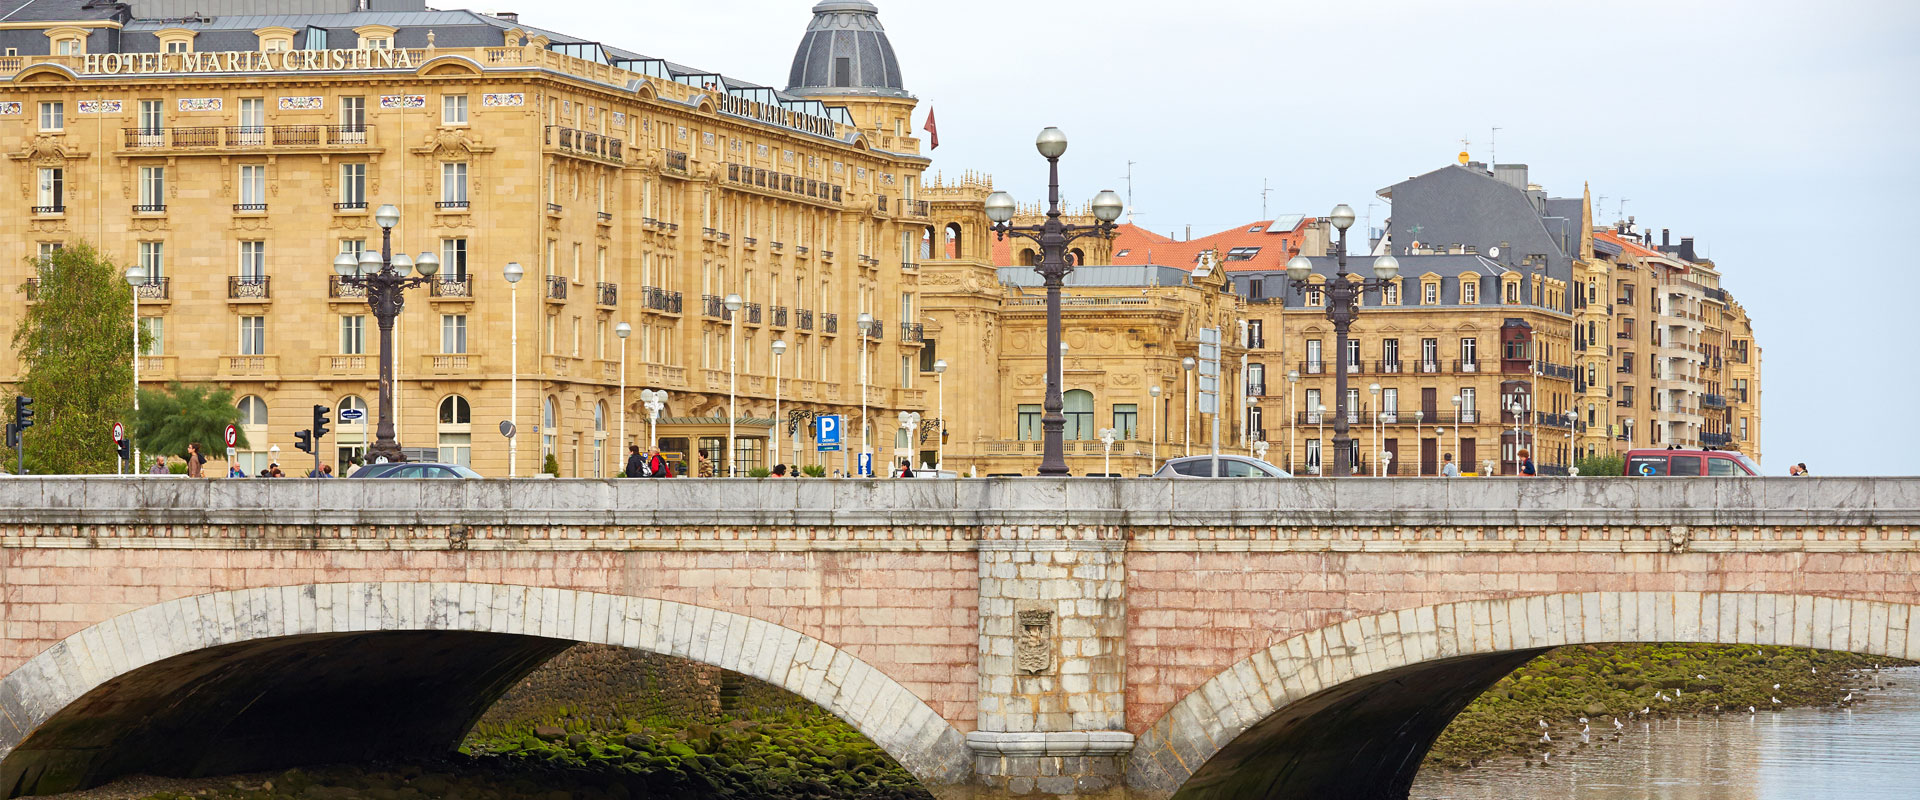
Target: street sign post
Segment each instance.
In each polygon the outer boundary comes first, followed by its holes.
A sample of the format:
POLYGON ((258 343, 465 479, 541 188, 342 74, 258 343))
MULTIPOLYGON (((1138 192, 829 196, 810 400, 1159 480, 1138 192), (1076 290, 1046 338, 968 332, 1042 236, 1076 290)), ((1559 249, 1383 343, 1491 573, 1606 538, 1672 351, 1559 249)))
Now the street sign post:
POLYGON ((1198 359, 1199 385, 1198 399, 1201 414, 1212 414, 1211 458, 1209 476, 1220 477, 1219 449, 1220 429, 1219 377, 1220 373, 1220 328, 1204 328, 1199 331, 1198 359))
POLYGON ((227 449, 232 450, 237 446, 237 426, 230 424, 224 428, 224 442, 227 449))
POLYGON ((819 452, 836 452, 842 450, 843 417, 839 415, 824 415, 816 418, 817 448, 819 452))
POLYGON ((338 417, 341 422, 351 422, 364 420, 366 413, 363 409, 355 408, 342 408, 338 413, 338 417))
POLYGON ((125 448, 124 425, 119 422, 114 422, 111 429, 112 438, 116 446, 117 456, 117 467, 116 474, 125 474, 126 458, 125 448))
POLYGON ((858 456, 858 471, 860 476, 870 478, 874 476, 873 469, 873 453, 863 452, 858 456))

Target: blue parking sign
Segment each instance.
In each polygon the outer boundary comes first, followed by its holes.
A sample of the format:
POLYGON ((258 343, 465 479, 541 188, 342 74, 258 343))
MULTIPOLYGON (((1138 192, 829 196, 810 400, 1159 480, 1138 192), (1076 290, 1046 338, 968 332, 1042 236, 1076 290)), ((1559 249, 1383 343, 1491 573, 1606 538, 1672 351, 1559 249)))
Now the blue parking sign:
POLYGON ((869 478, 873 477, 873 454, 869 453, 861 453, 858 458, 858 475, 869 478))
POLYGON ((842 450, 842 441, 843 417, 838 415, 824 415, 815 417, 817 437, 817 448, 819 452, 833 452, 842 450))

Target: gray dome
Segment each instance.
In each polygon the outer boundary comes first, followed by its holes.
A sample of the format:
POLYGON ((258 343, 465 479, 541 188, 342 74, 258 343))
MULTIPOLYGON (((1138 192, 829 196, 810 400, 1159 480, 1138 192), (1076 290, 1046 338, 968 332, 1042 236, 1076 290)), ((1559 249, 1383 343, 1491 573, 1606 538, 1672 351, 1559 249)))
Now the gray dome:
POLYGON ((866 0, 824 0, 813 8, 814 16, 797 50, 790 74, 788 92, 805 96, 834 95, 870 95, 910 97, 904 88, 897 59, 883 27, 877 17, 878 8, 866 0))

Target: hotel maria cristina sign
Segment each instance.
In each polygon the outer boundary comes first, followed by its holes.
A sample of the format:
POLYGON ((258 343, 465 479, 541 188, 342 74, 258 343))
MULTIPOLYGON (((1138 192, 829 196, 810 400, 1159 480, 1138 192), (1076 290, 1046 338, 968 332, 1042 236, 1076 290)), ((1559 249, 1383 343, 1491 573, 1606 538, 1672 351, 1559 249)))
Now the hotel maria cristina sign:
POLYGON ((84 56, 80 73, 86 75, 108 75, 199 74, 290 71, 336 71, 416 68, 418 64, 412 52, 402 49, 353 49, 163 53, 91 53, 84 56))

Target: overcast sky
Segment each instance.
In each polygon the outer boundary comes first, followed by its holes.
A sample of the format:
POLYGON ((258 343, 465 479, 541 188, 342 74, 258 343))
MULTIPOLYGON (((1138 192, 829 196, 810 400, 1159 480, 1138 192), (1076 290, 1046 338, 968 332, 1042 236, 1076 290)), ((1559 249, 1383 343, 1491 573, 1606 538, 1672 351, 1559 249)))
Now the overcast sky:
MULTIPOLYGON (((933 171, 980 170, 1025 201, 1043 197, 1045 172, 1031 142, 1039 128, 1057 124, 1071 137, 1062 180, 1070 199, 1124 186, 1130 160, 1137 222, 1162 233, 1211 232, 1261 217, 1261 181, 1269 183, 1268 214, 1321 213, 1342 201, 1378 222, 1390 212, 1375 190, 1452 162, 1465 137, 1476 160, 1485 158, 1496 126, 1500 161, 1530 164, 1534 180, 1556 196, 1576 196, 1588 181, 1609 222, 1624 208, 1642 224, 1690 237, 1720 265, 1726 287, 1752 312, 1764 356, 1764 466, 1774 475, 1803 460, 1815 474, 1920 474, 1920 353, 1920 281, 1907 258, 1873 252, 1916 229, 1920 118, 1920 4, 1909 0, 1541 2, 1537 0, 1140 1, 875 0, 922 112, 937 110, 942 142, 933 171)), ((559 1, 514 9, 528 22, 782 89, 812 0, 704 0, 698 3, 559 1)))

